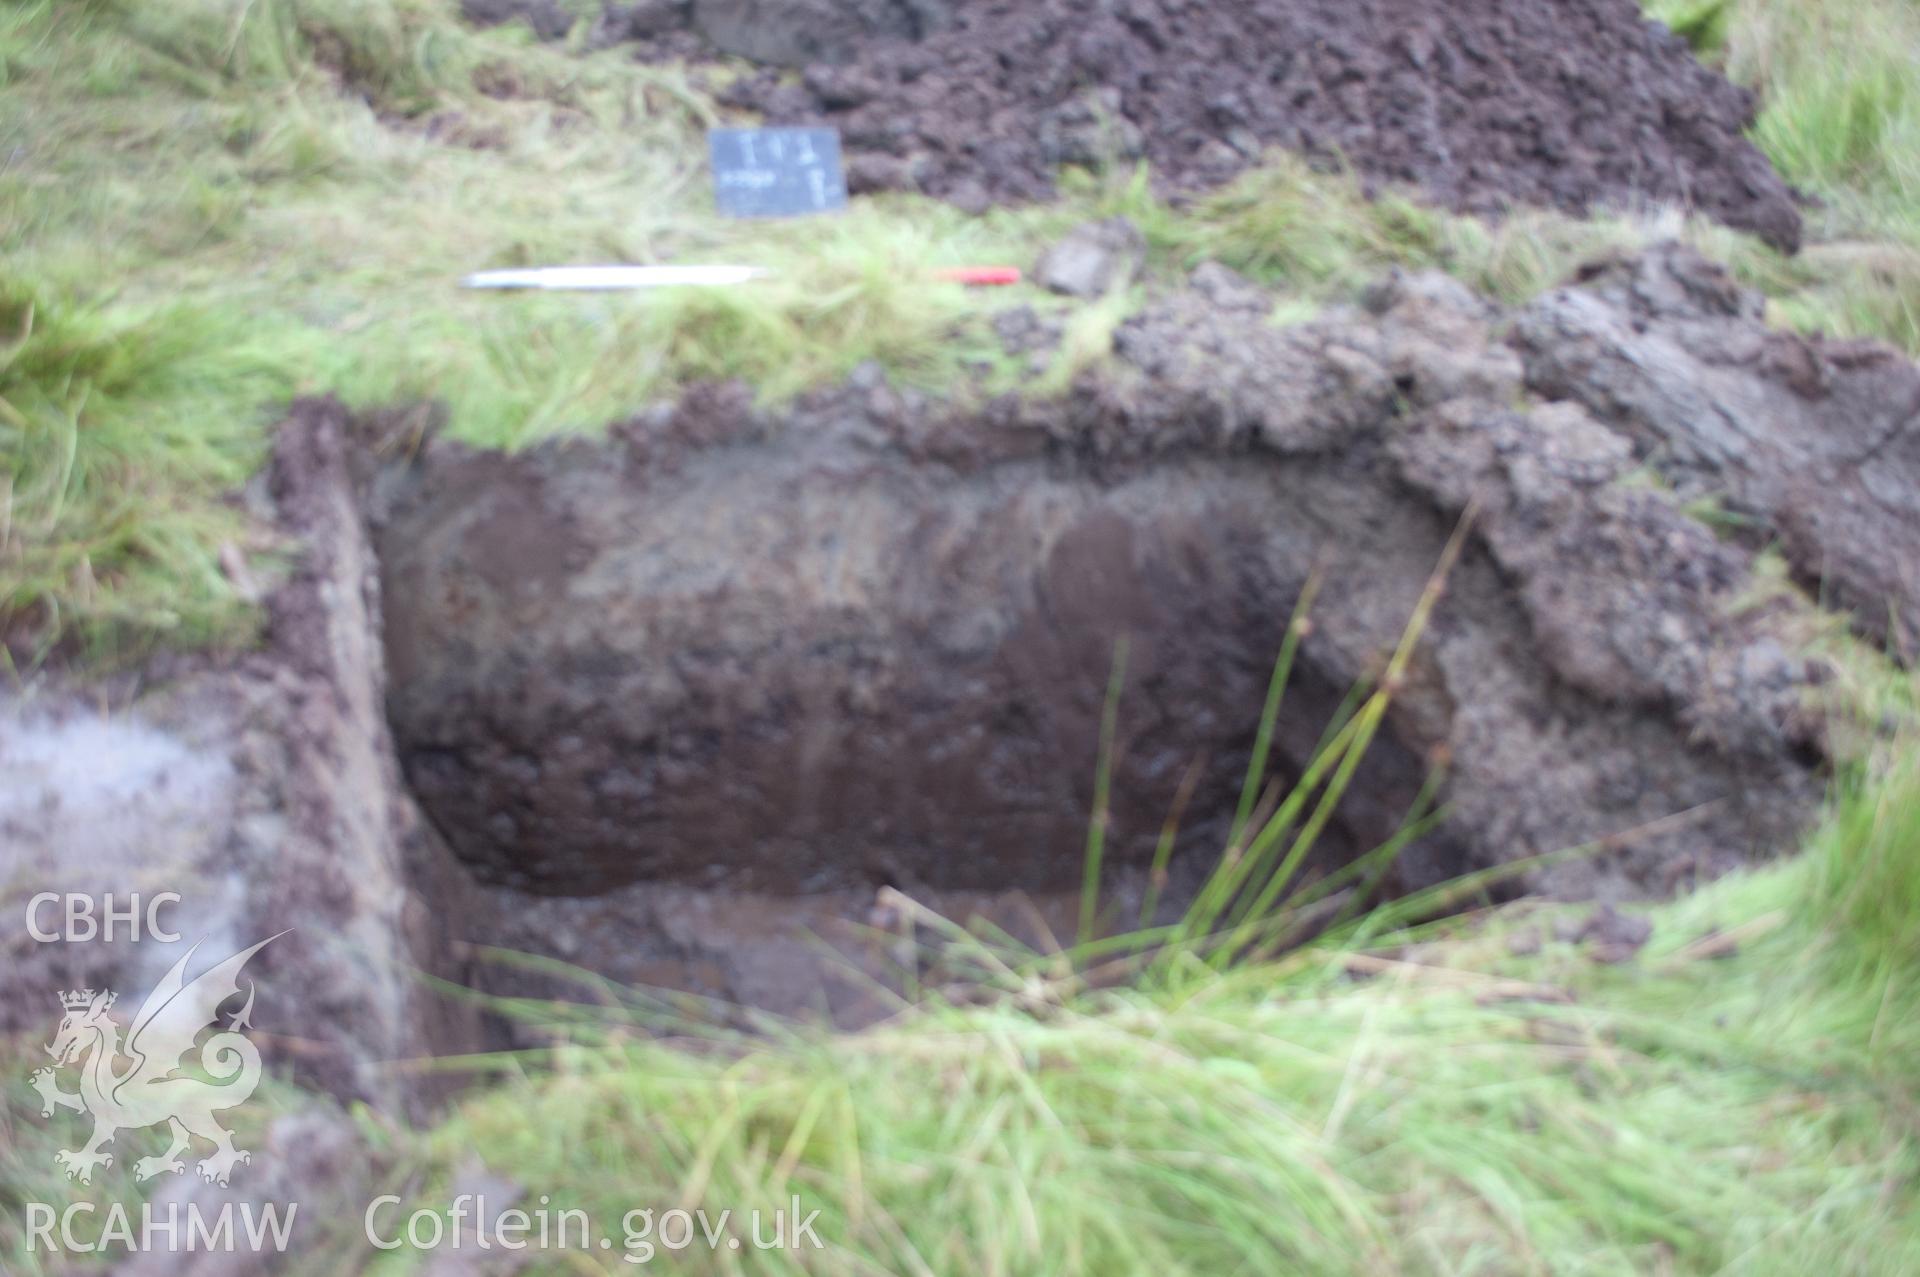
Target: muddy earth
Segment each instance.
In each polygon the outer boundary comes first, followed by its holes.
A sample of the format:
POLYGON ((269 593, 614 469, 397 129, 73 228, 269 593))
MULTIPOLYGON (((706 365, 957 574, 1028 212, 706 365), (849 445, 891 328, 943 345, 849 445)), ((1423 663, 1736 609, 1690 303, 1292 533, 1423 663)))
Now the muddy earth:
MULTIPOLYGON (((643 0, 609 4, 592 29, 595 41, 639 40, 645 58, 740 56, 770 65, 731 84, 725 99, 776 124, 827 124, 841 128, 852 190, 919 190, 977 212, 999 203, 1050 198, 1060 168, 1147 162, 1165 192, 1217 186, 1277 147, 1349 167, 1370 181, 1413 184, 1443 206, 1493 215, 1516 203, 1579 212, 1679 204, 1793 251, 1802 225, 1794 195, 1744 135, 1755 111, 1752 96, 1699 63, 1683 40, 1643 18, 1634 0, 1456 0, 1254 0, 1233 4, 1151 0, 643 0)), ((488 22, 522 16, 547 35, 565 34, 573 19, 555 0, 467 0, 469 16, 488 22)))
MULTIPOLYGON (((1138 916, 1147 856, 1186 775, 1195 777, 1166 895, 1173 908, 1219 854, 1282 627, 1310 575, 1324 582, 1275 739, 1274 771, 1296 777, 1346 690, 1379 674, 1448 538, 1468 519, 1463 550, 1375 748, 1312 868, 1320 873, 1379 843, 1437 773, 1447 818, 1403 855, 1388 891, 1590 843, 1588 853, 1516 872, 1509 888, 1606 901, 1642 898, 1793 848, 1817 812, 1830 748, 1818 702, 1833 672, 1817 646, 1838 606, 1860 634, 1902 641, 1920 622, 1920 369, 1885 347, 1770 332, 1754 298, 1684 248, 1613 261, 1528 305, 1503 312, 1440 276, 1390 276, 1353 309, 1281 329, 1263 292, 1212 265, 1120 327, 1111 360, 1057 400, 929 404, 868 371, 773 414, 727 386, 702 387, 585 440, 502 457, 418 433, 418 413, 355 419, 328 400, 297 404, 250 499, 285 532, 297 568, 271 599, 268 642, 245 658, 159 661, 130 679, 77 686, 45 673, 0 700, 0 907, 45 890, 179 890, 178 930, 233 947, 293 927, 260 956, 262 1039, 270 1061, 325 1089, 398 1104, 421 1095, 416 1056, 528 1040, 527 1031, 419 979, 499 993, 564 994, 566 985, 490 955, 499 946, 629 981, 850 1025, 874 1019, 913 953, 896 890, 959 917, 982 915, 1038 944, 1071 932, 1105 690, 1125 639, 1106 901, 1118 921, 1138 916), (1699 522, 1708 501, 1740 519, 1699 522)), ((152 987, 150 946, 51 943, 7 953, 0 1024, 44 1039, 60 987, 152 987)), ((997 326, 1011 350, 1044 356, 1048 322, 1014 310, 997 326)))

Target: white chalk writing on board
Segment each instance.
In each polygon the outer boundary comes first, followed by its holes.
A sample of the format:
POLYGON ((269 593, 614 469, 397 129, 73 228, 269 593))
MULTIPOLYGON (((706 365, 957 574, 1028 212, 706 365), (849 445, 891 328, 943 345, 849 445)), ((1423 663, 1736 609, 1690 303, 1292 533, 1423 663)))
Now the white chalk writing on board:
POLYGON ((717 208, 722 214, 737 217, 787 217, 842 210, 847 196, 837 131, 814 128, 766 128, 762 129, 714 129, 709 132, 709 155, 713 173, 717 208))

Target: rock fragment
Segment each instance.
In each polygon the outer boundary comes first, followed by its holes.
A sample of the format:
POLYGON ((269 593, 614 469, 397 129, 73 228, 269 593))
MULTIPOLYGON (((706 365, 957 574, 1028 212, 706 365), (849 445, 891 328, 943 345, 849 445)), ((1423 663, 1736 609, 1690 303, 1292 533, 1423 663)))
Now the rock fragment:
POLYGON ((1055 293, 1086 299, 1101 297, 1117 287, 1125 287, 1134 281, 1143 265, 1146 247, 1144 237, 1132 222, 1122 217, 1079 225, 1043 255, 1034 272, 1039 283, 1055 293))

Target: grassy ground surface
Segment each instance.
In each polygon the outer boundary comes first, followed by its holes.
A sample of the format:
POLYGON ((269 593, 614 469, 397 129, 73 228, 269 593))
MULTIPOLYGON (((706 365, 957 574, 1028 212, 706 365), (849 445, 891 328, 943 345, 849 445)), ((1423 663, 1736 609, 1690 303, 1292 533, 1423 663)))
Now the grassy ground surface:
MULTIPOLYGON (((1280 316, 1297 317, 1391 263, 1442 267, 1503 298, 1536 293, 1596 248, 1688 233, 1777 300, 1781 321, 1920 345, 1919 95, 1912 70, 1920 19, 1902 0, 1806 7, 1781 0, 1660 1, 1707 52, 1765 91, 1758 136, 1790 176, 1824 198, 1811 248, 1791 262, 1728 232, 1669 218, 1595 223, 1525 212, 1494 226, 1438 214, 1402 198, 1363 203, 1350 183, 1281 158, 1210 200, 1175 210, 1125 172, 1077 181, 1062 204, 971 219, 921 199, 863 200, 850 216, 785 228, 724 223, 709 213, 700 133, 716 110, 685 72, 535 45, 519 27, 475 33, 455 20, 453 0, 11 0, 0 6, 0 387, 0 628, 28 660, 63 636, 110 660, 151 646, 245 642, 256 618, 231 568, 267 549, 225 493, 259 463, 267 425, 291 393, 334 391, 361 405, 440 399, 458 436, 502 447, 603 426, 695 377, 742 376, 776 397, 877 359, 899 379, 959 392, 988 353, 983 320, 991 307, 1046 299, 922 284, 915 267, 983 260, 1029 261, 1040 244, 1083 216, 1124 211, 1147 230, 1160 279, 1213 256, 1289 293, 1280 316), (470 296, 452 284, 473 268, 586 260, 679 261, 729 258, 774 264, 783 274, 761 287, 633 298, 470 296)), ((1059 369, 1026 388, 1059 389, 1127 303, 1116 298, 1080 324, 1059 369)))
MULTIPOLYGON (((1912 776, 1848 795, 1809 857, 1732 879, 1651 913, 1655 936, 1635 961, 1612 967, 1554 936, 1568 909, 1511 909, 1462 921, 1412 948, 1316 950, 1195 980, 1172 975, 1119 993, 1052 992, 1035 980, 1025 996, 982 1007, 934 1006, 889 1028, 853 1037, 808 1036, 733 1053, 696 1053, 641 1041, 581 1051, 467 1104, 433 1137, 428 1172, 406 1208, 445 1209, 454 1171, 475 1152, 526 1190, 581 1209, 608 1228, 632 1207, 770 1210, 798 1193, 829 1247, 815 1254, 751 1256, 752 1270, 834 1273, 1910 1273, 1920 1266, 1913 1097, 1916 785, 1912 776)), ((691 1271, 748 1271, 737 1256, 693 1248, 673 1260, 691 1271)), ((390 1269, 414 1272, 420 1257, 400 1254, 390 1269)))
MULTIPOLYGON (((1722 879, 1674 902, 1630 912, 1652 928, 1644 947, 1623 951, 1584 930, 1592 908, 1526 901, 1419 923, 1439 906, 1473 902, 1483 884, 1464 881, 1336 923, 1315 943, 1272 956, 1302 917, 1369 875, 1365 857, 1341 882, 1301 883, 1292 870, 1385 710, 1401 655, 1268 816, 1256 815, 1184 921, 1139 950, 1085 941, 1065 954, 1018 949, 920 914, 928 962, 948 975, 886 1025, 854 1036, 800 1030, 753 1037, 703 1032, 644 997, 600 988, 603 1004, 551 1023, 572 1046, 493 1062, 503 1074, 398 1157, 412 1174, 396 1213, 444 1210, 478 1160, 527 1196, 578 1209, 615 1246, 700 1272, 1085 1274, 1252 1273, 1910 1273, 1920 1266, 1920 1108, 1920 762, 1912 681, 1868 659, 1844 665, 1843 696, 1876 712, 1835 722, 1854 747, 1804 855, 1722 879), (701 1243, 669 1253, 666 1212, 769 1213, 796 1201, 818 1215, 819 1250, 741 1254, 701 1243), (1282 887, 1277 915, 1222 907, 1264 879, 1282 887)), ((380 1271, 418 1272, 425 1257, 402 1248, 380 1271)), ((547 1271, 595 1269, 547 1254, 547 1271)), ((1257 771, 1241 795, 1246 810, 1263 786, 1257 771)), ((1416 613, 1401 652, 1412 652, 1423 618, 1416 613)))
MULTIPOLYGON (((1879 707, 1803 855, 1722 879, 1671 903, 1625 911, 1651 927, 1645 945, 1621 953, 1581 930, 1593 907, 1525 901, 1418 923, 1444 901, 1472 903, 1482 884, 1460 883, 1352 918, 1306 947, 1259 957, 1337 884, 1296 882, 1287 866, 1334 803, 1395 682, 1358 701, 1289 799, 1256 806, 1244 855, 1222 862, 1227 890, 1273 875, 1293 902, 1264 925, 1202 904, 1150 942, 1096 941, 1068 953, 1031 951, 915 913, 927 975, 919 995, 886 1024, 856 1035, 774 1026, 752 1035, 703 1024, 643 993, 594 985, 586 1003, 522 1005, 566 1045, 452 1064, 490 1077, 428 1129, 412 1132, 365 1113, 366 1156, 394 1203, 379 1210, 376 1235, 401 1244, 375 1255, 357 1227, 371 1191, 337 1207, 306 1197, 311 1224, 291 1272, 434 1273, 448 1252, 404 1243, 412 1212, 442 1221, 461 1193, 586 1221, 531 1257, 530 1273, 627 1272, 627 1256, 680 1271, 846 1274, 1583 1273, 1912 1273, 1920 1264, 1920 859, 1920 779, 1911 682, 1863 665, 1879 707), (795 1202, 820 1247, 756 1250, 795 1202)), ((50 1127, 0 1115, 0 1249, 26 1274, 44 1271, 20 1246, 19 1203, 58 1199, 50 1127)), ((138 1205, 127 1167, 165 1141, 135 1137, 90 1198, 138 1205)), ((262 1124, 300 1102, 282 1089, 246 1111, 242 1142, 257 1146, 262 1124)))
MULTIPOLYGON (((165 644, 243 643, 255 622, 231 564, 274 553, 230 491, 257 467, 268 426, 288 394, 334 390, 361 404, 441 398, 457 435, 503 447, 603 424, 697 376, 744 375, 775 397, 875 358, 900 378, 961 393, 990 307, 1018 300, 914 283, 905 264, 1027 257, 1074 219, 1125 211, 1147 231, 1160 279, 1210 255, 1288 291, 1291 317, 1393 263, 1441 266, 1505 298, 1547 287, 1586 251, 1672 231, 1692 235, 1774 299, 1782 322, 1920 343, 1920 11, 1902 0, 1654 0, 1654 9, 1763 95, 1757 138, 1788 176, 1825 200, 1798 260, 1681 219, 1592 223, 1524 213, 1493 227, 1390 199, 1369 206, 1346 183, 1280 160, 1194 208, 1169 209, 1129 173, 1081 181, 1062 205, 968 219, 920 200, 873 201, 836 222, 789 229, 724 225, 705 213, 698 136, 713 108, 687 76, 459 27, 448 0, 4 0, 0 19, 0 621, 28 657, 64 636, 106 661, 165 644), (472 268, 571 260, 676 261, 731 257, 784 267, 770 287, 654 301, 472 297, 450 282, 472 268)), ((693 1271, 979 1273, 1920 1271, 1915 1092, 1920 1028, 1920 753, 1880 741, 1848 773, 1808 854, 1648 911, 1654 939, 1630 962, 1602 964, 1541 905, 1478 913, 1415 935, 1362 936, 1220 971, 1196 951, 1122 988, 1088 989, 1047 957, 979 950, 979 970, 1010 986, 983 1006, 938 1000, 871 1034, 667 1044, 601 1018, 579 1046, 540 1060, 499 1062, 507 1076, 420 1136, 385 1132, 412 1203, 438 1208, 472 1158, 613 1228, 630 1207, 773 1208, 799 1193, 829 1249, 788 1255, 691 1250, 670 1258, 693 1271)), ((0 1178, 20 1191, 49 1163, 10 1128, 0 1178)), ((544 1271, 619 1271, 618 1252, 559 1256, 544 1271)), ((1081 321, 1089 359, 1126 302, 1117 298, 1081 321)), ((382 1261, 393 1272, 422 1266, 405 1250, 382 1261)))

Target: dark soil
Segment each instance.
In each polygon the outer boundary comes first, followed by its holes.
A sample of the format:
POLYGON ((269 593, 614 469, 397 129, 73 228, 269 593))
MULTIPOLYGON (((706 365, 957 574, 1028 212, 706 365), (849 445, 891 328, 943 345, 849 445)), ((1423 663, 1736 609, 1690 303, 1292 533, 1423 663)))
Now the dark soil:
MULTIPOLYGON (((1352 167, 1367 180, 1412 183, 1449 208, 1494 214, 1517 202, 1578 212, 1655 203, 1686 205, 1789 251, 1798 247, 1802 224, 1793 193, 1742 134, 1753 116, 1753 96, 1700 64, 1680 38, 1643 18, 1632 0, 1246 0, 1230 4, 1200 0, 932 0, 648 0, 609 6, 594 30, 597 39, 650 41, 647 56, 682 56, 701 47, 775 64, 733 85, 728 100, 778 123, 824 123, 842 128, 854 190, 915 189, 972 208, 1051 197, 1060 167, 1146 160, 1164 189, 1178 193, 1220 184, 1276 146, 1352 167)), ((540 29, 553 27, 552 0, 469 0, 469 13, 489 21, 522 12, 540 29)))
POLYGON ((1700 65, 1682 40, 1642 19, 1633 0, 1457 0, 1259 0, 1230 4, 1175 0, 988 0, 956 7, 951 27, 917 43, 882 37, 868 41, 848 66, 811 70, 798 85, 769 72, 741 84, 733 98, 779 122, 822 121, 841 125, 863 181, 970 199, 1044 199, 1059 165, 1144 156, 1170 188, 1206 187, 1231 176, 1271 145, 1344 160, 1369 178, 1416 183, 1445 205, 1485 213, 1515 201, 1577 211, 1649 201, 1685 203, 1789 250, 1798 246, 1801 221, 1788 188, 1741 134, 1753 114, 1752 96, 1700 65))

